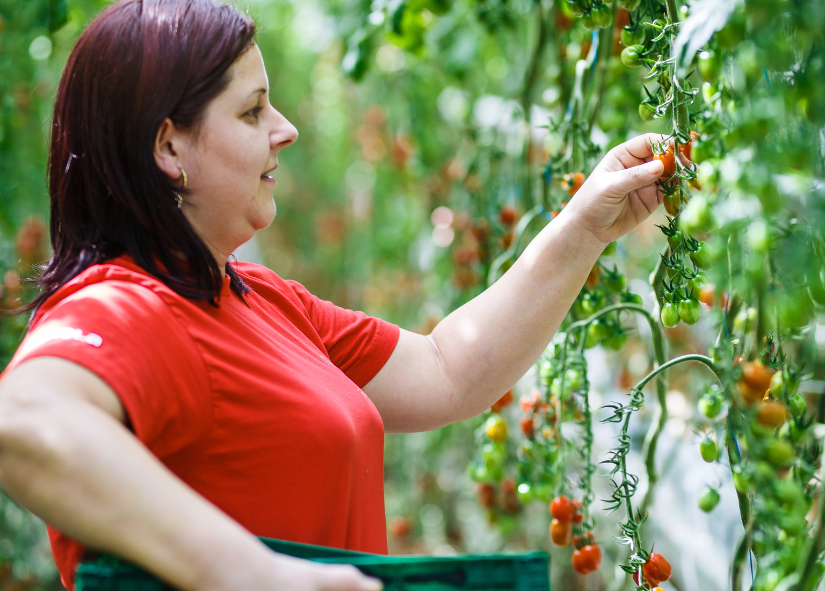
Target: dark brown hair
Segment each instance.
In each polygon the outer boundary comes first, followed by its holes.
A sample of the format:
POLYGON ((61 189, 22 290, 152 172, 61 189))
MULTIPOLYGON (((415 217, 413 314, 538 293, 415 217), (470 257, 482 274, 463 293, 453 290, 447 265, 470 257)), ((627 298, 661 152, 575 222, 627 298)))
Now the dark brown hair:
MULTIPOLYGON (((168 117, 178 126, 196 132, 206 106, 230 84, 230 66, 251 47, 256 31, 253 20, 235 9, 209 0, 123 0, 107 8, 85 29, 72 51, 58 87, 54 109, 48 170, 51 211, 51 238, 54 254, 37 281, 42 291, 28 308, 34 309, 68 281, 92 265, 123 254, 130 254, 140 266, 184 297, 218 304, 223 274, 212 254, 176 205, 175 188, 154 161, 153 146, 161 123, 168 117)), ((225 269, 234 292, 241 296, 249 289, 228 263, 225 269)))

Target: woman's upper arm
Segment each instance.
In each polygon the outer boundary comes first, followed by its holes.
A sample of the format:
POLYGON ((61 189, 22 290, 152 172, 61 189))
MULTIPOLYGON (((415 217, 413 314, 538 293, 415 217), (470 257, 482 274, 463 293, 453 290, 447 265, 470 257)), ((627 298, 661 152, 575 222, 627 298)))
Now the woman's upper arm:
POLYGON ((77 401, 90 404, 102 410, 121 423, 128 424, 128 418, 121 401, 109 385, 91 371, 73 362, 56 357, 41 356, 25 360, 8 373, 0 383, 0 407, 9 409, 30 407, 62 400, 77 401))

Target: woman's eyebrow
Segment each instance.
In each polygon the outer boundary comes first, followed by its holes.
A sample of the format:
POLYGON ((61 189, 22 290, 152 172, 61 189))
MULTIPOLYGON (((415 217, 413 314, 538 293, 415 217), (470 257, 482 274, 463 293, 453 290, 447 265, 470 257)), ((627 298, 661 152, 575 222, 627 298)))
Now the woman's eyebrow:
POLYGON ((250 97, 256 94, 265 94, 268 92, 266 88, 259 88, 249 94, 249 98, 250 97))

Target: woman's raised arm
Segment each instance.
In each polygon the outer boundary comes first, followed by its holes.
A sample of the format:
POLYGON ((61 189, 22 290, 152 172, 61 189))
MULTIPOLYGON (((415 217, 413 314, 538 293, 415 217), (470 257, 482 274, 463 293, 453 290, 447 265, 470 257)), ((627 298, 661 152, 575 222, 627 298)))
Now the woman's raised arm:
POLYGON ((27 508, 72 538, 92 548, 116 554, 143 567, 174 586, 183 590, 215 591, 296 589, 306 591, 376 591, 381 585, 351 567, 318 565, 272 552, 246 530, 174 476, 124 427, 125 413, 116 395, 101 379, 78 365, 57 358, 41 357, 23 362, 0 382, 0 486, 27 508))
POLYGON ((661 141, 661 136, 650 134, 635 138, 611 150, 561 213, 541 231, 506 274, 483 293, 449 315, 427 337, 403 331, 395 350, 385 365, 363 389, 377 406, 388 432, 407 432, 429 430, 479 414, 505 393, 536 361, 556 332, 605 246, 630 231, 656 210, 661 198, 655 184, 663 170, 662 164, 652 158, 651 142, 661 141))

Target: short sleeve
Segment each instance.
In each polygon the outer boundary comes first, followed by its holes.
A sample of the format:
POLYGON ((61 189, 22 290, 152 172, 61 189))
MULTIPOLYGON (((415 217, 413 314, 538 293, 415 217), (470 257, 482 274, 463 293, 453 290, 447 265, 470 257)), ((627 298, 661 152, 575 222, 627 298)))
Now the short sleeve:
POLYGON ((19 348, 9 368, 31 358, 47 356, 61 358, 82 366, 104 380, 118 396, 126 411, 135 434, 156 456, 163 460, 192 449, 207 434, 211 420, 211 393, 205 368, 193 341, 169 308, 151 289, 126 281, 106 281, 86 286, 64 299, 40 317, 19 348))
POLYGON ((360 387, 366 385, 378 372, 390 357, 398 341, 400 333, 399 327, 393 324, 358 311, 354 311, 339 307, 330 302, 313 296, 300 284, 294 281, 285 281, 302 302, 308 313, 311 321, 322 341, 332 362, 360 387))

